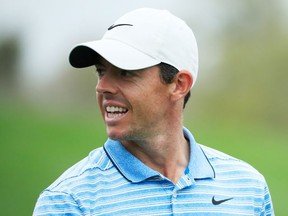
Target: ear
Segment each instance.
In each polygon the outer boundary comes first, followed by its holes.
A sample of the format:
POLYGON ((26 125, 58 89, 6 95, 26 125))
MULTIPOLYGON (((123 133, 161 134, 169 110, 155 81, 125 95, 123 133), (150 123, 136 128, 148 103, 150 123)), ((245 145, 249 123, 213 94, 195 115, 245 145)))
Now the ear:
POLYGON ((174 86, 172 94, 172 97, 175 101, 185 97, 185 96, 190 90, 193 83, 193 79, 191 74, 189 71, 185 70, 180 70, 176 75, 174 81, 174 86))

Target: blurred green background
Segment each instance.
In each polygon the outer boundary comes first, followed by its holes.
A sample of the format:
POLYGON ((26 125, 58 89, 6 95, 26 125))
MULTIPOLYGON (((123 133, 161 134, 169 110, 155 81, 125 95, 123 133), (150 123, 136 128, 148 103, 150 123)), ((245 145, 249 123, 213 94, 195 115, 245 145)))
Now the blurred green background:
POLYGON ((276 215, 287 215, 288 209, 287 205, 288 179, 287 165, 288 139, 288 103, 287 99, 288 87, 287 81, 288 77, 288 1, 282 0, 271 1, 227 0, 216 1, 211 0, 197 1, 182 0, 178 1, 163 0, 121 1, 121 5, 115 0, 102 1, 90 0, 83 5, 83 1, 32 1, 2 0, 0 11, 0 142, 1 146, 0 157, 0 196, 1 215, 31 215, 39 193, 56 179, 66 169, 87 155, 92 150, 105 142, 106 138, 104 126, 98 111, 95 99, 95 85, 97 81, 93 68, 78 71, 70 67, 67 60, 70 49, 77 43, 100 38, 105 31, 119 16, 128 11, 140 7, 165 8, 184 19, 193 29, 198 41, 200 60, 199 77, 195 86, 192 90, 192 96, 184 114, 184 123, 192 131, 198 142, 225 152, 250 163, 266 177, 272 197, 276 215))

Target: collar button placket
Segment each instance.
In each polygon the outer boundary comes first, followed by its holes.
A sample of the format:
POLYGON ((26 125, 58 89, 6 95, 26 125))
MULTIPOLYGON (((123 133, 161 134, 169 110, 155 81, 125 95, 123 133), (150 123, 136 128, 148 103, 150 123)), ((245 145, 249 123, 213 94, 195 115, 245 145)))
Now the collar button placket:
POLYGON ((172 192, 171 197, 171 205, 172 215, 176 214, 174 213, 177 212, 177 201, 178 193, 177 195, 178 191, 178 189, 179 188, 175 187, 172 192))

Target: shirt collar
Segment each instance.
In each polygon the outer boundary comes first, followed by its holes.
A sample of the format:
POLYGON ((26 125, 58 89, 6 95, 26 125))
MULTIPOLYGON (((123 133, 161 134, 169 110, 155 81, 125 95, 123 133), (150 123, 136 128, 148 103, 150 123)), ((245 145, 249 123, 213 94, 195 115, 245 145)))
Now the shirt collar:
MULTIPOLYGON (((153 170, 147 166, 125 149, 121 143, 116 140, 108 139, 104 145, 104 149, 110 159, 121 174, 128 180, 135 183, 143 181, 149 178, 161 175, 158 172, 153 170)), ((186 172, 189 172, 190 176, 195 179, 214 178, 215 176, 214 170, 201 148, 196 142, 193 136, 187 128, 183 128, 184 136, 189 140, 190 144, 190 160, 188 166, 188 171, 186 168, 186 172)))
POLYGON ((159 174, 159 173, 153 170, 147 166, 129 152, 126 149, 119 141, 108 139, 106 143, 104 145, 104 149, 110 159, 121 174, 128 180, 135 183, 143 181, 151 177, 160 175, 159 174))
POLYGON ((188 166, 189 172, 192 177, 192 178, 196 179, 215 178, 215 172, 207 157, 203 151, 200 145, 196 143, 195 139, 191 133, 188 129, 184 127, 183 129, 184 135, 189 141, 190 143, 190 160, 188 166))

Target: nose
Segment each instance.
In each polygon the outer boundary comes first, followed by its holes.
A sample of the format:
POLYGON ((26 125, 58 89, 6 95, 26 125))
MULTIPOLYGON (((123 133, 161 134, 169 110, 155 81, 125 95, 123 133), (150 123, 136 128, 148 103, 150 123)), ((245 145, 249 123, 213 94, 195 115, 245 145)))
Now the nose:
POLYGON ((107 72, 102 76, 98 78, 98 82, 96 86, 96 92, 99 94, 109 93, 114 94, 116 93, 117 87, 115 78, 112 73, 107 72))

